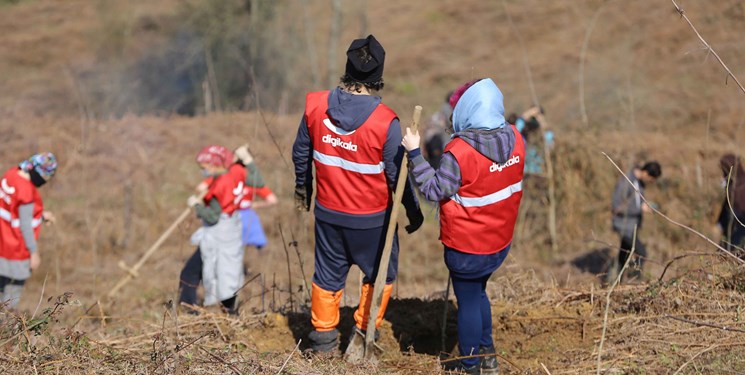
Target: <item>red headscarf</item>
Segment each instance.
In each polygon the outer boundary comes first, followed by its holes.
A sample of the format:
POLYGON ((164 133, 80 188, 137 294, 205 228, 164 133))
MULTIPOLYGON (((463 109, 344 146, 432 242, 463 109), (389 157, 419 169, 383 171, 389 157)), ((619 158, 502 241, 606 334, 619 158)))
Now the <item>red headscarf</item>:
POLYGON ((197 163, 210 165, 212 166, 228 168, 233 162, 233 154, 228 148, 218 145, 211 145, 203 148, 197 155, 196 159, 197 163))

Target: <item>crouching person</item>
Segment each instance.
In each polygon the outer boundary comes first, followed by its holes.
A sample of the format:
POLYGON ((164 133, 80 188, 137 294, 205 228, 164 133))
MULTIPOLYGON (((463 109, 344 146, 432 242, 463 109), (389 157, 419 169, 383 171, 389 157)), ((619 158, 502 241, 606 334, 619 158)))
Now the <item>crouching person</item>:
POLYGON ((188 205, 194 208, 203 225, 191 239, 198 247, 181 272, 180 287, 180 302, 189 305, 196 305, 196 288, 201 280, 204 286, 204 306, 220 303, 224 311, 230 314, 237 314, 236 295, 244 280, 243 265, 244 249, 241 236, 242 222, 237 211, 240 200, 237 196, 241 193, 245 177, 245 168, 231 168, 233 161, 233 155, 226 147, 213 145, 206 147, 199 152, 196 159, 207 179, 206 190, 203 199, 192 195, 188 200, 188 205))
POLYGON ((492 80, 488 78, 467 83, 455 91, 449 101, 454 109, 452 119, 454 134, 443 155, 439 168, 435 171, 421 156, 419 134, 407 130, 402 142, 412 163, 412 175, 423 196, 440 204, 440 237, 444 247, 444 260, 449 271, 458 304, 458 334, 460 355, 474 357, 445 363, 445 369, 463 371, 470 374, 497 373, 498 369, 492 335, 491 305, 485 288, 491 275, 502 263, 509 252, 521 197, 525 149, 522 138, 515 127, 505 124, 502 93, 492 80))
POLYGON ((15 308, 20 300, 24 283, 41 264, 41 256, 37 243, 42 221, 54 221, 53 215, 44 210, 43 202, 38 189, 54 176, 57 166, 56 158, 52 153, 46 152, 31 156, 28 160, 22 161, 19 165, 8 170, 2 178, 0 192, 0 304, 4 304, 5 308, 15 308))

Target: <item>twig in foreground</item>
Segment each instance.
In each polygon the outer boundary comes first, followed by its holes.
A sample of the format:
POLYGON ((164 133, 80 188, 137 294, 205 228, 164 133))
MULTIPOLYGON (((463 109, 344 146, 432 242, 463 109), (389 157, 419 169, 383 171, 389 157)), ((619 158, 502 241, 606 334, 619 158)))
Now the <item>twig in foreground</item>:
POLYGON ((242 373, 232 364, 226 361, 226 360, 219 356, 209 351, 200 345, 198 348, 207 354, 214 359, 215 359, 221 363, 222 363, 230 368, 235 374, 242 375, 242 373))
POLYGON ((606 298, 606 303, 603 322, 603 326, 601 338, 598 348, 597 367, 597 374, 599 375, 601 371, 602 351, 603 346, 607 329, 607 324, 611 294, 617 285, 620 281, 623 273, 627 268, 629 263, 633 257, 636 249, 635 248, 637 232, 637 228, 635 225, 632 246, 632 248, 624 264, 618 274, 612 285, 608 291, 606 298))
POLYGON ((277 373, 278 375, 282 373, 283 369, 284 369, 292 356, 298 349, 302 341, 302 339, 299 339, 297 344, 293 350, 288 356, 282 366, 277 373))
POLYGON ((722 60, 719 56, 700 34, 685 13, 685 11, 677 4, 675 0, 671 0, 677 11, 680 15, 689 25, 695 33, 701 42, 703 43, 707 50, 713 54, 720 64, 727 72, 729 77, 733 79, 741 90, 745 93, 745 89, 739 81, 734 75, 731 71, 722 60))

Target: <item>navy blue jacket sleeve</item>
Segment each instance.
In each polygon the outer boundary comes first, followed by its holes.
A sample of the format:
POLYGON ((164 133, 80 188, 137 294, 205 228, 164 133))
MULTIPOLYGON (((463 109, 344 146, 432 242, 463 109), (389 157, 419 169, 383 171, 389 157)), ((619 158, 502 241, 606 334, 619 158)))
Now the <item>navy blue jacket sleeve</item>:
POLYGON ((293 145, 292 153, 292 157, 295 169, 295 182, 296 186, 303 186, 312 184, 312 155, 313 151, 312 144, 305 118, 304 116, 300 123, 295 141, 293 145))
MULTIPOLYGON (((405 148, 401 145, 402 139, 401 126, 398 119, 394 119, 389 126, 387 137, 383 151, 383 159, 385 166, 385 171, 389 187, 394 191, 399 173, 399 169, 405 153, 405 148)), ((411 180, 407 178, 407 182, 405 186, 403 197, 403 204, 408 212, 419 209, 419 203, 412 187, 411 180)))

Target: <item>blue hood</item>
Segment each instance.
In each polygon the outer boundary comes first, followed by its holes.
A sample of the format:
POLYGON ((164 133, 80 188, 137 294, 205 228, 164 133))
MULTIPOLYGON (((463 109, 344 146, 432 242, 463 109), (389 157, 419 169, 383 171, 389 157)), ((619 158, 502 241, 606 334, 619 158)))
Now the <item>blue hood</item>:
POLYGON ((495 83, 491 79, 487 78, 479 81, 465 91, 455 106, 453 113, 453 127, 456 134, 465 130, 493 130, 505 127, 503 95, 495 83))

